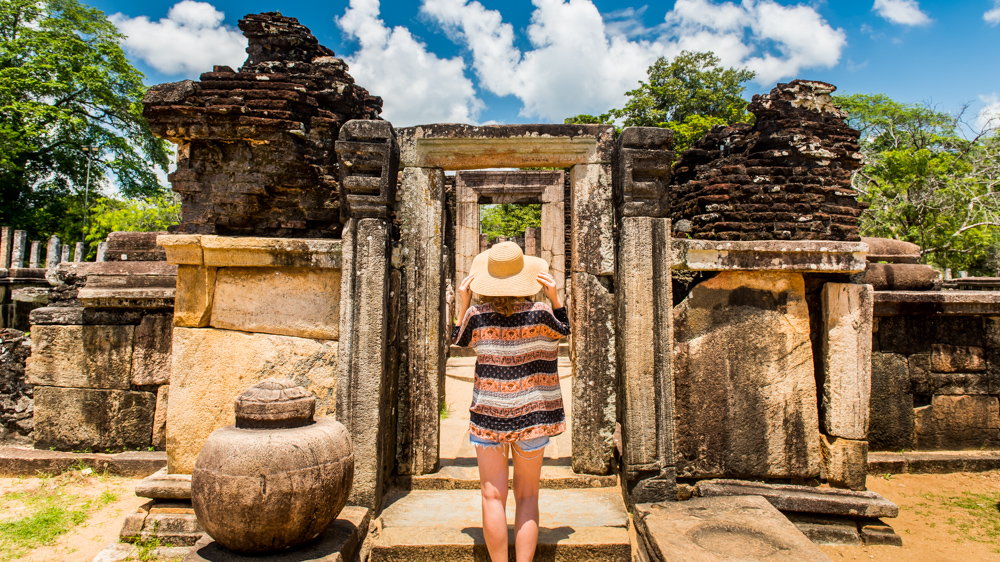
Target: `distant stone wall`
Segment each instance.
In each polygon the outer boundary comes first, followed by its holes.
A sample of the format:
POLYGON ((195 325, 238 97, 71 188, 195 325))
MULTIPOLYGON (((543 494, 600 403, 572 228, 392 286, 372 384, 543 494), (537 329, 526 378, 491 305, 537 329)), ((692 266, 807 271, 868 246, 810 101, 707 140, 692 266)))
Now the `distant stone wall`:
POLYGON ((851 188, 851 173, 862 164, 858 146, 859 132, 845 125, 846 114, 833 105, 830 95, 837 88, 822 82, 795 80, 788 84, 780 84, 767 95, 755 95, 748 109, 757 117, 754 125, 739 124, 731 127, 717 127, 681 155, 673 170, 671 213, 675 235, 714 240, 823 240, 858 241, 858 217, 866 206, 856 200, 858 193, 851 188))

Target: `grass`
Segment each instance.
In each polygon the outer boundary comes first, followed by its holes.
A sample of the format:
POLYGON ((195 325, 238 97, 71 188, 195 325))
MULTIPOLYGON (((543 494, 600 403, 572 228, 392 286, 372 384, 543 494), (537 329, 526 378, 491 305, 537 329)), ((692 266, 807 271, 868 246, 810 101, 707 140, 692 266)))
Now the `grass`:
POLYGON ((91 469, 71 471, 55 477, 43 477, 39 479, 39 485, 32 490, 11 492, 0 498, 0 509, 16 512, 16 517, 0 520, 0 561, 7 561, 21 556, 33 549, 53 543, 57 538, 83 523, 91 513, 117 500, 119 494, 105 489, 96 499, 89 499, 73 493, 68 488, 73 484, 103 483, 104 475, 93 475, 91 469))
MULTIPOLYGON (((963 492, 960 496, 944 498, 944 504, 951 508, 957 508, 967 516, 951 522, 967 539, 978 542, 993 544, 1000 548, 1000 493, 979 493, 963 492)), ((998 547, 995 551, 1000 552, 998 547)))
POLYGON ((446 403, 442 400, 440 408, 440 420, 444 420, 449 418, 452 410, 451 404, 446 403))

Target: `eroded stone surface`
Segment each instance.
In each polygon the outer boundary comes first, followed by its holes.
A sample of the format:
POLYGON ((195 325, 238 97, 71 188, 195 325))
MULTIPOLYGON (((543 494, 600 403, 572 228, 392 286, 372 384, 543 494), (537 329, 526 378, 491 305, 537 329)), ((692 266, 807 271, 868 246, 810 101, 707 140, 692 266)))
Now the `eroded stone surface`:
POLYGON ((915 409, 915 446, 920 449, 964 449, 995 448, 1000 447, 1000 405, 996 396, 969 395, 961 396, 934 396, 930 405, 915 409))
POLYGON ((871 382, 871 356, 873 297, 871 285, 828 283, 822 288, 823 317, 824 329, 822 333, 823 373, 823 394, 821 404, 822 419, 824 432, 832 436, 857 440, 867 439, 871 382))
POLYGON ((335 406, 337 351, 336 343, 310 339, 205 328, 201 329, 174 327, 170 405, 167 417, 167 443, 168 461, 171 473, 190 473, 198 453, 211 432, 234 422, 233 400, 247 387, 270 377, 281 376, 290 378, 317 396, 317 416, 333 416, 335 406))
POLYGON ((170 375, 170 364, 173 318, 170 314, 145 315, 139 326, 135 328, 134 337, 134 346, 132 356, 132 372, 131 376, 132 384, 139 386, 158 385, 168 384, 170 375))
POLYGON ((35 385, 99 389, 130 389, 134 326, 83 326, 75 325, 59 326, 34 326, 32 334, 32 356, 28 359, 26 371, 28 382, 35 385))
POLYGON ((892 264, 868 263, 865 273, 864 282, 873 286, 875 290, 881 291, 890 290, 926 291, 934 288, 935 282, 939 280, 939 273, 930 266, 917 264, 892 264))
POLYGON ((678 476, 691 477, 721 476, 759 478, 818 477, 820 461, 817 401, 804 282, 801 274, 772 272, 724 272, 696 286, 685 300, 674 309, 677 455, 678 476))
POLYGON ((117 390, 103 390, 36 386, 34 390, 35 408, 34 422, 36 446, 72 450, 92 448, 98 450, 127 448, 132 449, 150 447, 155 406, 155 393, 117 390))
POLYGON ((868 442, 863 440, 854 440, 824 436, 820 440, 823 464, 822 477, 832 486, 847 488, 860 491, 865 489, 867 470, 867 460, 868 442))
POLYGON ((877 493, 870 491, 856 491, 793 485, 771 484, 733 480, 710 480, 697 483, 699 494, 704 497, 737 496, 762 496, 776 508, 782 511, 874 518, 887 517, 896 517, 899 511, 898 506, 877 493))
POLYGON ((897 451, 901 449, 913 449, 913 429, 914 425, 913 396, 909 391, 910 387, 906 357, 900 354, 872 352, 872 376, 869 441, 871 449, 897 451))
POLYGON ((984 348, 972 346, 955 346, 944 344, 932 344, 931 348, 930 363, 931 372, 940 373, 971 372, 985 371, 987 367, 986 354, 984 348))

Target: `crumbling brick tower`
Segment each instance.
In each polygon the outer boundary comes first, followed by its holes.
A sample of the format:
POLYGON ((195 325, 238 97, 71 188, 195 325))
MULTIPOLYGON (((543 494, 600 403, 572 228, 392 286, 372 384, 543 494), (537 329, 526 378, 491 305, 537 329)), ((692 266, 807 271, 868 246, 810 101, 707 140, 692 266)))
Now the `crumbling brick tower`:
POLYGON ((858 241, 858 218, 866 206, 856 200, 857 192, 851 188, 851 173, 862 164, 858 142, 860 133, 845 124, 846 113, 834 107, 830 94, 836 89, 833 85, 816 81, 795 80, 788 84, 780 84, 767 95, 755 95, 748 108, 756 117, 755 124, 715 128, 682 155, 674 168, 674 199, 671 205, 675 233, 686 232, 693 238, 719 240, 765 240, 769 239, 858 241))
POLYGON ((151 87, 144 100, 144 114, 155 134, 178 144, 177 171, 169 176, 174 190, 181 195, 183 219, 176 232, 226 235, 337 238, 341 231, 337 156, 333 148, 342 124, 351 119, 378 119, 383 101, 355 83, 342 59, 338 59, 295 19, 272 12, 245 16, 238 24, 249 41, 248 58, 238 73, 223 65, 201 75, 201 81, 184 81, 151 87))

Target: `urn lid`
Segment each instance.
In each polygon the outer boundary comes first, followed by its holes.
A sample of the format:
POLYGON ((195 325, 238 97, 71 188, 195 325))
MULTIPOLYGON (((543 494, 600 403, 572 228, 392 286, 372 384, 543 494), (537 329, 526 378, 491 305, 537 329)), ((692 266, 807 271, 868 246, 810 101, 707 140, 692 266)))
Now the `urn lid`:
POLYGON ((288 379, 273 378, 265 380, 250 387, 235 400, 236 427, 246 429, 274 429, 299 427, 312 424, 315 411, 316 398, 305 389, 288 379))

